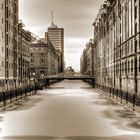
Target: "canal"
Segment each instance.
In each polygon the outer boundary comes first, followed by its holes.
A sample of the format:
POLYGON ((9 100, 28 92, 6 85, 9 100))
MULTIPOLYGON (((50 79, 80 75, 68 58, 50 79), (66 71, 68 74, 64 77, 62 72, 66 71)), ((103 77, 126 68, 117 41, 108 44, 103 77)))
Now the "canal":
POLYGON ((140 119, 139 114, 132 112, 113 102, 100 93, 98 89, 93 89, 89 84, 79 81, 66 80, 59 83, 54 84, 49 87, 49 89, 45 89, 37 92, 37 94, 26 99, 18 101, 12 104, 1 110, 0 115, 0 140, 140 140, 140 119))

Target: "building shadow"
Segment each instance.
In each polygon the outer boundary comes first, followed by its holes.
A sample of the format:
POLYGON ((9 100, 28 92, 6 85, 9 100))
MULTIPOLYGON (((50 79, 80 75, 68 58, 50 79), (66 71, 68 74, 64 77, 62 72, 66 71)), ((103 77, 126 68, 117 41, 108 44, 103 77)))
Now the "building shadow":
POLYGON ((48 89, 65 89, 65 87, 50 87, 52 86, 48 87, 48 89))
POLYGON ((136 135, 124 135, 120 136, 109 137, 93 136, 72 136, 63 138, 50 136, 17 136, 3 137, 2 140, 139 140, 140 136, 136 135))
POLYGON ((2 140, 53 140, 60 139, 58 137, 50 136, 11 136, 9 137, 3 137, 2 140))
POLYGON ((2 109, 2 112, 13 111, 25 110, 32 109, 30 108, 37 106, 35 105, 43 100, 43 98, 42 98, 38 96, 39 97, 33 98, 31 98, 27 97, 27 98, 16 101, 14 103, 10 104, 9 105, 2 109))
POLYGON ((65 139, 70 140, 139 140, 140 138, 140 136, 136 135, 123 135, 121 136, 113 136, 115 137, 111 136, 113 137, 108 137, 94 136, 76 136, 68 137, 65 139))
POLYGON ((105 97, 105 96, 100 95, 96 97, 92 96, 94 97, 91 96, 93 100, 92 103, 100 106, 111 106, 116 107, 114 106, 118 107, 119 106, 117 102, 113 102, 113 101, 105 97))
POLYGON ((140 132, 140 117, 138 116, 133 112, 126 109, 122 109, 124 108, 120 109, 112 109, 103 111, 102 113, 104 117, 113 119, 114 121, 114 122, 113 125, 114 123, 117 127, 121 128, 120 127, 124 129, 125 128, 135 129, 136 130, 140 132))

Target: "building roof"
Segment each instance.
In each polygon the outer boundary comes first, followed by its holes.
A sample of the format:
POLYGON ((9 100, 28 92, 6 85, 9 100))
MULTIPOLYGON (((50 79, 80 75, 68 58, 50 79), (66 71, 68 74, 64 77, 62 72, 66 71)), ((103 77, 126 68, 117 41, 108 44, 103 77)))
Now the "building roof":
POLYGON ((30 43, 33 44, 47 44, 44 40, 40 39, 37 39, 32 42, 30 43))
POLYGON ((50 26, 47 28, 58 28, 57 25, 56 25, 52 22, 50 26))

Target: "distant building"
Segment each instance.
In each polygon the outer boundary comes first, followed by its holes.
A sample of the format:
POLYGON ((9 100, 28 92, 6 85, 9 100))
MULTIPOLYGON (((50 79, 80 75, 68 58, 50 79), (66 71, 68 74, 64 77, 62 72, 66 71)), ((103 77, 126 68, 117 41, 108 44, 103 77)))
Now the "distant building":
POLYGON ((49 41, 47 42, 48 48, 48 53, 49 51, 48 56, 48 75, 51 75, 61 73, 62 67, 62 59, 61 55, 62 55, 60 51, 56 49, 55 48, 51 41, 49 41))
POLYGON ((56 74, 60 72, 60 68, 61 56, 59 51, 55 49, 52 43, 50 42, 52 41, 46 42, 45 41, 41 39, 42 40, 37 40, 31 43, 30 54, 31 52, 31 61, 30 65, 31 67, 31 71, 35 72, 37 80, 38 79, 42 77, 40 76, 44 76, 56 74))
POLYGON ((6 91, 14 90, 15 87, 14 86, 17 80, 17 34, 18 16, 18 0, 9 0, 11 1, 4 0, 0 0, 0 38, 0 80, 1 80, 0 84, 0 89, 2 89, 1 87, 6 87, 6 91))
POLYGON ((94 60, 93 62, 94 58, 94 48, 93 50, 94 45, 91 39, 89 42, 89 43, 86 44, 86 48, 84 50, 82 55, 80 59, 80 72, 84 74, 93 76, 94 74, 94 60))
POLYGON ((51 26, 48 27, 48 32, 45 32, 45 37, 46 39, 51 41, 55 48, 56 49, 60 51, 61 55, 61 68, 62 66, 61 71, 62 73, 64 69, 64 28, 58 28, 57 25, 55 25, 52 21, 51 26))
POLYGON ((80 59, 80 72, 84 74, 86 73, 87 62, 86 49, 84 49, 80 59))

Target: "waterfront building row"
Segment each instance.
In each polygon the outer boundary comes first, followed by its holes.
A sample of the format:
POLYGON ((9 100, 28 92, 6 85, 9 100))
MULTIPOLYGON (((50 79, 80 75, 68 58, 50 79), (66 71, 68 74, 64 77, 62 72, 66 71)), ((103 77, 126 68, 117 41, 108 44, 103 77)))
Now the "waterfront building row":
POLYGON ((106 0, 100 9, 94 23, 93 22, 94 30, 94 75, 96 79, 96 85, 113 93, 123 98, 133 101, 137 95, 138 98, 140 95, 140 0, 106 0))
POLYGON ((47 43, 45 38, 43 39, 39 39, 36 45, 33 41, 34 38, 32 33, 31 32, 24 29, 24 24, 19 20, 18 13, 19 4, 18 6, 18 0, 0 0, 0 20, 1 18, 0 27, 0 100, 3 100, 8 94, 8 98, 16 95, 20 92, 24 92, 29 90, 29 88, 34 87, 35 87, 35 82, 37 82, 38 78, 46 75, 55 74, 59 73, 61 71, 62 73, 62 55, 60 51, 55 49, 55 47, 51 40, 47 40, 47 43), (37 68, 36 70, 36 66, 37 64, 37 68), (35 54, 33 53, 36 52, 35 54))

